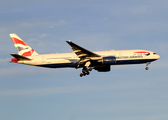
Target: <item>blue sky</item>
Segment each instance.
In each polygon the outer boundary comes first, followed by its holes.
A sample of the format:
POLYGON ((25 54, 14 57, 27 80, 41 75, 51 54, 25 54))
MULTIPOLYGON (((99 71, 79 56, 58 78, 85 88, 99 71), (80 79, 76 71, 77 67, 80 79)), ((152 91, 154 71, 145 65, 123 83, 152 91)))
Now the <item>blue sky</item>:
POLYGON ((9 0, 1 1, 0 8, 0 49, 1 53, 0 58, 0 119, 7 120, 96 120, 143 120, 168 120, 168 73, 167 55, 168 47, 168 36, 167 32, 168 28, 168 1, 164 0, 122 0, 118 1, 110 0, 87 0, 83 1, 79 0, 35 0, 23 1, 19 0, 13 1, 9 0), (17 53, 9 36, 9 33, 16 33, 26 42, 40 54, 47 53, 55 53, 72 52, 71 47, 64 41, 70 40, 92 51, 107 50, 144 49, 154 51, 162 57, 157 61, 151 63, 147 72, 145 69, 145 64, 139 65, 111 66, 111 72, 103 73, 99 73, 93 70, 90 75, 82 78, 79 77, 81 70, 67 68, 63 69, 50 69, 24 65, 9 63, 11 57, 9 53, 17 53))

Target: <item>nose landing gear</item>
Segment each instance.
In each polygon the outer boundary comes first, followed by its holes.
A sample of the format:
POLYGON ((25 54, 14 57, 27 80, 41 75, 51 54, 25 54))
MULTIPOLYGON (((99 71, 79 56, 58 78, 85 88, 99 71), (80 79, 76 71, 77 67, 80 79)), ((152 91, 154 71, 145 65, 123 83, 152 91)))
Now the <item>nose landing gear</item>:
POLYGON ((82 70, 82 74, 81 72, 80 77, 82 77, 90 74, 89 70, 90 71, 92 71, 92 68, 88 68, 84 67, 82 70))
POLYGON ((148 70, 149 69, 148 65, 149 67, 150 62, 147 62, 146 64, 146 68, 144 69, 148 70))

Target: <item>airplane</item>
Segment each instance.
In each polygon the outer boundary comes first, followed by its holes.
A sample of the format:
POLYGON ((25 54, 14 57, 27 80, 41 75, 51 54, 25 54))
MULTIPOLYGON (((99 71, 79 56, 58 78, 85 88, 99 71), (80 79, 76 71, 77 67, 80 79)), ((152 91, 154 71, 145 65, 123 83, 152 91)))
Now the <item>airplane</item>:
POLYGON ((19 37, 14 33, 10 34, 9 34, 18 52, 18 54, 11 54, 14 58, 10 59, 12 63, 17 63, 35 66, 51 68, 65 68, 69 67, 70 68, 74 68, 79 69, 77 68, 82 68, 82 72, 80 73, 80 77, 84 76, 89 75, 93 68, 99 72, 109 72, 111 68, 111 65, 116 65, 135 64, 139 64, 146 63, 146 65, 145 69, 147 70, 149 69, 148 65, 152 62, 159 59, 160 57, 159 55, 154 52, 146 50, 137 49, 131 50, 119 50, 101 51, 97 51, 93 52, 86 49, 76 44, 71 41, 66 41, 71 47, 73 51, 73 52, 69 53, 65 53, 45 54, 39 54, 33 49, 25 42, 19 37))

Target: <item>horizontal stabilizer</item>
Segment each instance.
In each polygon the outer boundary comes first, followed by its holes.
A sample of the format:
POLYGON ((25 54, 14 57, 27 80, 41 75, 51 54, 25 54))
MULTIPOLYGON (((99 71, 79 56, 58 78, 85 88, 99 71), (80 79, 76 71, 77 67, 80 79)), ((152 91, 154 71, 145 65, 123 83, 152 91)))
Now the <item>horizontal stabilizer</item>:
POLYGON ((32 60, 28 58, 17 54, 12 54, 10 55, 20 60, 32 60))

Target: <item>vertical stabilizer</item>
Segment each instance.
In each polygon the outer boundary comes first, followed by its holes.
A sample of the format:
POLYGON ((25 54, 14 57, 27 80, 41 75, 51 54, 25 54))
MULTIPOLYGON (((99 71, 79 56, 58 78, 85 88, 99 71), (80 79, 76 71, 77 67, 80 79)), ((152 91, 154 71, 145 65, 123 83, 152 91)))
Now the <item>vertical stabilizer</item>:
POLYGON ((19 37, 15 34, 13 33, 14 34, 9 34, 13 42, 15 47, 16 47, 17 50, 19 55, 23 56, 27 56, 38 55, 38 53, 36 52, 27 44, 19 37))

